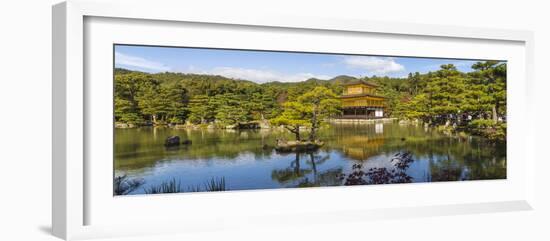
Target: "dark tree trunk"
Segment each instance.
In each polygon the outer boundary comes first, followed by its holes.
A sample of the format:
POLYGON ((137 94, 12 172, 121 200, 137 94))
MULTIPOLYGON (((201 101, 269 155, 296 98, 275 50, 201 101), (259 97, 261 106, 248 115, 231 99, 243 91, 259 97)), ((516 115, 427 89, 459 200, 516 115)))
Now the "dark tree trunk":
POLYGON ((299 126, 297 127, 296 127, 294 132, 296 141, 300 141, 301 139, 299 130, 299 126))
POLYGON ((290 131, 290 132, 295 134, 295 137, 296 141, 300 141, 300 126, 298 125, 294 126, 292 126, 292 128, 288 126, 285 126, 286 129, 290 131))
POLYGON ((312 169, 313 173, 314 183, 317 183, 317 172, 315 160, 313 153, 310 153, 310 158, 312 165, 312 169))
POLYGON ((309 139, 309 141, 313 142, 313 140, 314 142, 316 138, 316 134, 317 128, 316 127, 312 127, 309 139))
POLYGON ((316 132, 318 128, 317 115, 316 109, 315 107, 312 114, 311 125, 312 123, 311 130, 309 138, 309 141, 314 141, 316 137, 316 132))
POLYGON ((299 152, 296 152, 295 157, 295 171, 297 176, 299 176, 300 172, 300 158, 299 154, 300 156, 299 152))

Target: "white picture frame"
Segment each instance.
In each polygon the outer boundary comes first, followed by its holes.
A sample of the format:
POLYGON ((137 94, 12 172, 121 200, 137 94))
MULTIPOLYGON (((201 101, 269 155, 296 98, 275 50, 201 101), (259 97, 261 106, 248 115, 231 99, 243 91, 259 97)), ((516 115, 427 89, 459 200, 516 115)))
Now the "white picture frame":
MULTIPOLYGON (((130 235, 187 232, 250 225, 284 225, 297 224, 307 221, 315 223, 323 222, 321 217, 329 215, 355 221, 376 219, 522 210, 532 210, 534 194, 534 139, 532 126, 526 117, 532 110, 521 106, 529 106, 533 71, 533 34, 528 31, 490 29, 352 20, 348 19, 308 18, 263 14, 211 16, 204 10, 188 8, 184 2, 163 0, 146 2, 118 1, 105 2, 81 0, 72 0, 53 6, 53 166, 52 223, 54 235, 64 239, 78 239, 130 235), (102 166, 89 162, 94 155, 113 155, 106 150, 90 155, 96 140, 88 139, 91 127, 98 138, 104 138, 112 134, 89 126, 90 121, 99 122, 102 115, 93 110, 103 102, 90 103, 98 89, 105 88, 106 93, 112 90, 105 86, 86 83, 85 78, 92 78, 86 72, 86 68, 95 68, 97 61, 88 57, 90 44, 85 41, 93 40, 115 43, 114 39, 99 27, 85 28, 89 19, 109 19, 95 26, 110 24, 115 28, 128 28, 125 24, 116 25, 109 20, 142 24, 149 22, 148 28, 152 31, 162 31, 163 24, 175 28, 181 24, 203 24, 228 30, 251 29, 250 34, 283 34, 297 30, 302 34, 314 33, 321 38, 330 35, 336 38, 348 34, 387 36, 397 39, 424 39, 418 41, 450 41, 460 49, 475 46, 479 49, 500 43, 514 47, 500 53, 496 47, 486 52, 488 56, 510 57, 513 79, 508 91, 511 111, 508 141, 509 171, 507 180, 479 182, 406 185, 385 185, 344 189, 340 188, 297 190, 265 190, 208 194, 139 196, 123 200, 102 194, 101 187, 108 186, 111 179, 99 183, 95 177, 112 175, 112 170, 102 170, 102 166), (273 206, 275 200, 293 197, 303 200, 325 199, 330 196, 360 197, 366 194, 377 197, 369 208, 313 205, 306 210, 293 210, 289 203, 282 201, 273 206), (418 199, 407 201, 394 201, 400 195, 413 195, 419 192, 433 198, 435 193, 443 193, 450 188, 466 197, 459 199, 450 194, 440 200, 423 201, 418 199), (152 204, 164 207, 141 213, 139 217, 133 216, 126 210, 152 204), (213 205, 220 200, 233 205, 231 210, 203 210, 209 205, 213 205), (173 207, 193 206, 193 210, 187 210, 185 219, 173 207), (247 200, 268 205, 269 209, 254 204, 242 205, 247 200), (108 222, 109 215, 121 220, 108 222), (94 221, 89 216, 101 217, 94 221), (86 36, 95 33, 97 38, 86 36)), ((156 44, 164 39, 138 39, 127 33, 126 38, 141 44, 156 44)), ((408 55, 431 55, 427 50, 418 50, 408 55)), ((218 43, 204 43, 202 47, 215 47, 218 43)), ((384 53, 400 55, 399 48, 394 53, 387 49, 384 53)), ((454 57, 467 57, 473 54, 463 50, 463 55, 454 57)), ((274 48, 293 48, 289 45, 276 47, 273 43, 274 48)), ((98 51, 96 55, 103 56, 106 52, 98 51)), ((320 44, 317 51, 322 51, 324 47, 320 44)), ((206 27, 195 31, 208 31, 206 27)), ((296 44, 296 50, 303 48, 296 44)))

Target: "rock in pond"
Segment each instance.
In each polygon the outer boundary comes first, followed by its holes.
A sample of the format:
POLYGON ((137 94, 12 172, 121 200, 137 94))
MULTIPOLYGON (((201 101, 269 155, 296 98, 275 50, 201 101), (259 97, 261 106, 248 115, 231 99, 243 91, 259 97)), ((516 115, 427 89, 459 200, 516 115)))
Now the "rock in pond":
POLYGON ((180 137, 178 136, 170 136, 165 140, 165 144, 163 144, 167 147, 176 146, 180 145, 180 137))

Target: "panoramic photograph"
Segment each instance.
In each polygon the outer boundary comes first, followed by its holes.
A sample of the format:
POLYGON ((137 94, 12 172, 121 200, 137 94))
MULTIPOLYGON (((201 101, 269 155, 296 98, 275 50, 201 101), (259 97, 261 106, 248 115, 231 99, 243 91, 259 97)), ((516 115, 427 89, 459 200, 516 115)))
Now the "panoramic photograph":
POLYGON ((506 179, 507 63, 501 60, 455 59, 440 58, 272 51, 132 45, 114 44, 114 95, 113 99, 114 157, 113 196, 131 195, 319 187, 506 179))

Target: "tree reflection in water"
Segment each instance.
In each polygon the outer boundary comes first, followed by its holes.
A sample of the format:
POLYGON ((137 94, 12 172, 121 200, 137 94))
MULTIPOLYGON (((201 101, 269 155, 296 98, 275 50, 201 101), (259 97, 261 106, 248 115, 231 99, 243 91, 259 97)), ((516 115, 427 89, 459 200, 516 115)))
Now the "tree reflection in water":
POLYGON ((412 177, 405 173, 413 161, 412 154, 408 152, 404 152, 395 154, 390 161, 394 168, 389 169, 385 167, 379 167, 370 168, 364 172, 362 164, 353 164, 351 173, 347 174, 342 174, 340 177, 341 180, 345 180, 344 185, 358 185, 379 184, 402 183, 410 183, 413 181, 412 177))
POLYGON ((413 161, 411 152, 401 152, 394 155, 390 161, 392 168, 380 167, 375 167, 363 170, 363 164, 353 164, 350 174, 344 174, 342 168, 334 168, 323 171, 318 171, 318 166, 330 159, 330 155, 320 156, 312 152, 307 153, 295 153, 295 158, 291 162, 289 167, 272 171, 272 179, 288 187, 305 187, 328 186, 351 185, 385 184, 396 183, 411 183, 414 179, 405 172, 413 161), (307 166, 302 166, 301 159, 302 155, 307 157, 305 163, 307 166))
POLYGON ((330 186, 336 186, 341 185, 341 181, 338 177, 342 174, 342 168, 332 168, 327 170, 321 171, 318 170, 318 166, 330 159, 330 155, 321 156, 317 155, 313 152, 308 152, 304 153, 296 152, 294 160, 290 162, 290 167, 282 169, 272 170, 272 179, 289 187, 307 187, 330 186), (307 166, 303 167, 301 163, 301 156, 303 155, 307 157, 306 162, 307 166))

